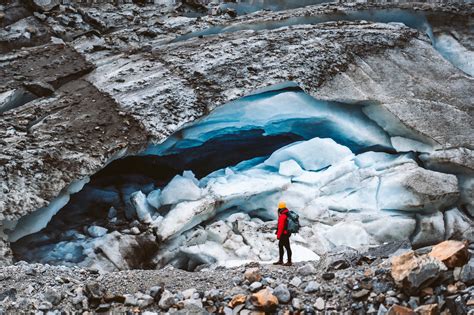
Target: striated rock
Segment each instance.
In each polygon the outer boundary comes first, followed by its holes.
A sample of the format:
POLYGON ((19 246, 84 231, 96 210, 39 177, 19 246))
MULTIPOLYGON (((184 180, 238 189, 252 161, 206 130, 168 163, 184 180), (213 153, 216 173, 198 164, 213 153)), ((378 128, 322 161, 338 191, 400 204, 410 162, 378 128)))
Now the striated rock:
POLYGON ((469 256, 468 247, 466 243, 452 240, 448 240, 438 244, 434 246, 432 250, 428 255, 442 262, 449 268, 460 267, 464 265, 468 260, 469 256))
POLYGON ((38 81, 34 81, 32 82, 28 82, 23 84, 24 87, 30 92, 34 94, 39 97, 44 97, 49 96, 53 94, 55 90, 53 86, 50 84, 44 82, 38 81))
POLYGON ((253 305, 257 308, 266 312, 271 312, 275 310, 277 308, 278 304, 278 300, 276 296, 271 293, 268 289, 264 289, 256 293, 252 294, 250 300, 253 305))
POLYGON ((406 253, 392 258, 391 274, 397 285, 401 287, 408 292, 416 292, 428 286, 438 278, 441 272, 447 269, 443 263, 433 257, 425 255, 421 256, 416 256, 412 250, 406 253))

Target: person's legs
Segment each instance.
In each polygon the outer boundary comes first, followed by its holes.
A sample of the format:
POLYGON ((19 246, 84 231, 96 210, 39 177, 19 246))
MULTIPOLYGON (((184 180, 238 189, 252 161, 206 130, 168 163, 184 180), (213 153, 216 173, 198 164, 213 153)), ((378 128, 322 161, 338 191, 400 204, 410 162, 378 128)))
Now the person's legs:
POLYGON ((282 262, 283 262, 284 250, 285 243, 284 242, 284 236, 282 235, 279 241, 279 261, 282 262))
POLYGON ((279 248, 279 259, 278 261, 273 263, 275 265, 282 265, 283 263, 284 247, 284 245, 281 238, 280 239, 278 244, 279 248))
POLYGON ((287 236, 285 246, 287 254, 288 262, 289 263, 291 264, 292 262, 292 253, 290 243, 290 238, 291 237, 287 236))

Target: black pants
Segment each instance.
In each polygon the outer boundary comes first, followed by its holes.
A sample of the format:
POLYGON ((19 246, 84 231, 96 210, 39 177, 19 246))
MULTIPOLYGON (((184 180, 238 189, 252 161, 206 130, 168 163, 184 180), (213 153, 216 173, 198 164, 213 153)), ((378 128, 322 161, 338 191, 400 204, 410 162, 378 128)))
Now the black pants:
POLYGON ((279 240, 279 260, 282 261, 283 261, 284 252, 284 248, 285 248, 287 253, 288 261, 291 262, 291 258, 292 252, 290 246, 290 235, 281 235, 280 239, 279 240))

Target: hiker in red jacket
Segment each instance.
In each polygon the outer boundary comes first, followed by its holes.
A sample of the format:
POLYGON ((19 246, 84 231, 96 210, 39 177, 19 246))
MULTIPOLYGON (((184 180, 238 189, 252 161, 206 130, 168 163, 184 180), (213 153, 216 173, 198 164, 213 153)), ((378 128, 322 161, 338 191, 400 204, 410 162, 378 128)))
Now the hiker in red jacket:
POLYGON ((279 202, 278 209, 278 222, 276 234, 279 241, 279 260, 273 264, 276 265, 281 265, 290 266, 292 265, 291 256, 292 254, 290 246, 290 241, 289 241, 291 234, 287 229, 287 225, 288 215, 289 210, 286 207, 286 202, 279 202), (284 249, 285 247, 286 249, 288 260, 286 264, 283 263, 284 249))

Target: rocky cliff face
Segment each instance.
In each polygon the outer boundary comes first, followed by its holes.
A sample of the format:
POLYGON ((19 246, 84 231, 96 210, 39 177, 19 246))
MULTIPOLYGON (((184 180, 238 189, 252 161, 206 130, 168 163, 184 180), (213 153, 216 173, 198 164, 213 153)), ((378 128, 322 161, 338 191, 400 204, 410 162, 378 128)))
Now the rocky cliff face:
POLYGON ((261 12, 236 17, 232 14, 189 17, 152 6, 96 6, 62 5, 44 9, 12 3, 3 7, 0 67, 0 210, 3 263, 11 260, 10 243, 19 259, 62 264, 81 264, 107 270, 159 267, 170 264, 186 269, 219 261, 268 260, 275 256, 272 231, 273 204, 283 197, 302 215, 301 256, 316 258, 336 246, 360 247, 395 240, 410 240, 414 246, 428 245, 447 238, 472 238, 473 193, 473 118, 472 40, 469 34, 473 12, 473 6, 320 5, 279 12, 261 12), (349 154, 321 157, 325 151, 349 154), (142 247, 150 250, 145 256, 136 256, 142 247), (198 174, 177 176, 188 169, 198 174))

